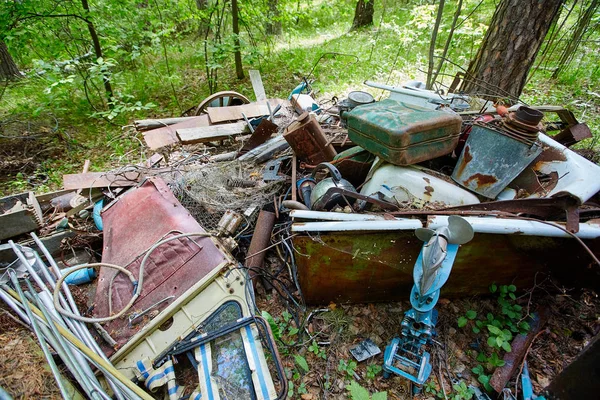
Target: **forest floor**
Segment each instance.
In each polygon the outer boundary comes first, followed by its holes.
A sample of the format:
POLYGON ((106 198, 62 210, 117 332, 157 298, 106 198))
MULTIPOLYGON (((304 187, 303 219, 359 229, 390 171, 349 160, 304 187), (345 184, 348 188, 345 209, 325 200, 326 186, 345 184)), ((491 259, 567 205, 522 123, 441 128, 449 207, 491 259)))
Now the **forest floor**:
MULTIPOLYGON (((383 353, 360 363, 355 362, 348 350, 365 339, 371 339, 382 351, 392 338, 397 336, 404 313, 410 306, 408 302, 356 305, 342 305, 330 304, 327 311, 316 315, 305 332, 295 334, 293 318, 276 294, 257 297, 258 307, 273 316, 281 334, 277 335, 277 343, 291 387, 288 393, 289 398, 308 400, 352 398, 348 387, 354 381, 371 393, 387 392, 387 399, 411 399, 410 387, 406 380, 395 376, 385 380, 381 371, 383 353), (308 370, 301 368, 297 360, 298 355, 307 361, 308 370), (318 342, 330 342, 326 345, 314 345, 318 342), (309 332, 314 339, 307 338, 309 332)), ((600 330, 600 300, 594 292, 572 290, 557 286, 551 279, 544 279, 532 290, 521 291, 516 302, 532 313, 544 309, 548 316, 548 321, 531 346, 527 356, 534 392, 539 393, 563 368, 569 364, 600 330)), ((482 386, 474 370, 481 364, 485 375, 491 374, 494 368, 476 359, 479 353, 486 353, 485 334, 472 332, 474 320, 460 329, 456 322, 469 311, 474 311, 480 316, 500 313, 496 295, 485 296, 451 300, 442 298, 438 304, 439 317, 437 328, 436 344, 430 348, 434 370, 422 393, 416 399, 442 399, 444 390, 448 398, 458 400, 470 398, 460 389, 461 382, 467 385, 482 386)), ((39 398, 58 399, 60 394, 32 333, 16 322, 0 307, 0 384, 17 399, 39 398)), ((508 386, 515 393, 515 382, 511 381, 508 386)), ((179 384, 194 386, 189 380, 179 384)))

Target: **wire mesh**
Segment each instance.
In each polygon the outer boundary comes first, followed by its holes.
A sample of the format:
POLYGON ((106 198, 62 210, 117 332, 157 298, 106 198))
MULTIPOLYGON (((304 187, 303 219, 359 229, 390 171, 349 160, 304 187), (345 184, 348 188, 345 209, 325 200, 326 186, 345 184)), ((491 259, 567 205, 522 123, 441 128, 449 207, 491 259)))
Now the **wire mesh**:
POLYGON ((210 164, 182 173, 182 178, 175 183, 174 192, 180 202, 205 229, 211 230, 216 229, 219 221, 227 210, 232 210, 246 217, 247 224, 253 225, 257 216, 257 211, 267 204, 272 203, 275 197, 282 193, 285 187, 285 183, 280 181, 266 182, 262 181, 262 168, 251 163, 245 163, 238 161, 210 164), (242 181, 245 185, 238 185, 242 181), (251 212, 254 208, 256 212, 251 212))

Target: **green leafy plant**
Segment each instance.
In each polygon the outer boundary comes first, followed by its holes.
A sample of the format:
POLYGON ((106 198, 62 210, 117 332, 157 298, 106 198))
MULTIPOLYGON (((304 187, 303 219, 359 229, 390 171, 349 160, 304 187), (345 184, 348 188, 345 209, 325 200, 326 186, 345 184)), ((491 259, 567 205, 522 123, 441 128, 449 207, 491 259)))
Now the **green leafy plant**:
POLYGON ((474 392, 472 389, 468 388, 464 381, 461 381, 461 382, 452 386, 453 390, 453 392, 449 397, 450 399, 455 400, 469 400, 473 398, 474 392))
POLYGON ((490 379, 490 375, 486 374, 486 372, 483 366, 481 365, 477 365, 476 367, 472 368, 472 372, 476 375, 478 380, 484 387, 488 392, 491 392, 493 389, 489 383, 490 379))
POLYGON ((436 384, 432 381, 434 380, 430 380, 426 382, 423 387, 425 393, 427 393, 431 394, 435 396, 438 394, 438 390, 436 384))
POLYGON ((307 362, 306 359, 302 356, 298 354, 295 354, 294 357, 296 364, 305 372, 309 372, 309 367, 307 362))
POLYGON ((387 392, 377 392, 372 395, 370 395, 368 390, 360 385, 360 384, 353 380, 346 387, 347 391, 348 389, 350 399, 355 400, 387 400, 387 392))
POLYGON ((371 364, 367 366, 366 371, 366 377, 368 380, 372 380, 382 371, 382 367, 378 364, 371 364))
POLYGON ((319 346, 316 341, 313 340, 311 344, 308 348, 308 351, 312 353, 316 356, 323 359, 326 359, 326 355, 325 351, 321 348, 319 346))
POLYGON ((351 378, 353 377, 357 367, 357 363, 354 361, 350 360, 346 360, 340 359, 338 367, 338 371, 343 372, 346 376, 347 378, 351 378))
POLYGON ((504 350, 509 353, 511 350, 510 342, 513 336, 511 332, 507 329, 501 329, 496 326, 492 325, 487 325, 487 329, 489 330, 490 334, 488 337, 487 342, 490 347, 504 350))

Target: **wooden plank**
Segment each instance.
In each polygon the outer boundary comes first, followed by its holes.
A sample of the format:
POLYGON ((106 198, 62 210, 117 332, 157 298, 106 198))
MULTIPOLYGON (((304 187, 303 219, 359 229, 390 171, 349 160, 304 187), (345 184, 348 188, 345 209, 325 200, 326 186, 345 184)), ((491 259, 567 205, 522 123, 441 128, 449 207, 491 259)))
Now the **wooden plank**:
POLYGON ((262 101, 267 100, 266 94, 264 88, 260 73, 258 70, 249 70, 249 74, 252 85, 255 95, 257 101, 262 101))
POLYGON ((153 119, 138 120, 134 121, 134 125, 137 131, 145 131, 175 124, 198 118, 196 115, 192 117, 177 117, 173 118, 153 119))
POLYGON ((229 121, 235 121, 243 119, 242 113, 244 113, 247 118, 269 115, 267 104, 245 104, 247 105, 223 107, 209 107, 206 109, 212 124, 229 121))
POLYGON ((79 174, 69 174, 63 175, 63 187, 70 190, 79 189, 85 189, 103 187, 124 187, 133 186, 139 182, 144 176, 139 172, 125 172, 116 174, 111 172, 91 172, 93 173, 79 174))
POLYGON ((209 142, 217 140, 221 140, 229 138, 233 136, 242 134, 246 129, 247 124, 244 122, 240 122, 236 123, 219 125, 214 125, 206 127, 188 128, 178 129, 176 132, 179 139, 183 144, 189 144, 209 142))
POLYGON ((176 135, 176 130, 182 128, 192 128, 205 126, 209 126, 210 124, 208 115, 200 115, 202 116, 193 117, 182 122, 168 126, 148 131, 143 134, 147 145, 150 149, 155 150, 173 144, 179 143, 179 140, 176 135))

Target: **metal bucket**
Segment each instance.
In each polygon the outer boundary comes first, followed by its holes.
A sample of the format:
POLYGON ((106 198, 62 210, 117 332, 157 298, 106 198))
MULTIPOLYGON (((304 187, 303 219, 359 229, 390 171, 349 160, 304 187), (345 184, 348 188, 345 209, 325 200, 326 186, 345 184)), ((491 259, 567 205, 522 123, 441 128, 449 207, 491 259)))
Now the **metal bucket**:
POLYGON ((536 142, 530 142, 510 136, 499 130, 486 126, 474 124, 452 175, 452 179, 460 185, 485 197, 493 199, 541 153, 542 147, 536 142))

